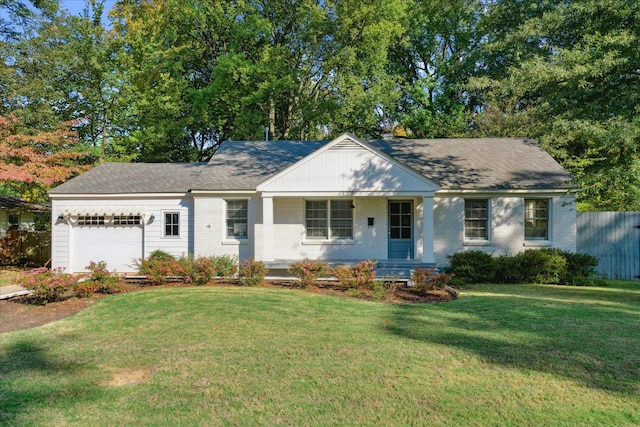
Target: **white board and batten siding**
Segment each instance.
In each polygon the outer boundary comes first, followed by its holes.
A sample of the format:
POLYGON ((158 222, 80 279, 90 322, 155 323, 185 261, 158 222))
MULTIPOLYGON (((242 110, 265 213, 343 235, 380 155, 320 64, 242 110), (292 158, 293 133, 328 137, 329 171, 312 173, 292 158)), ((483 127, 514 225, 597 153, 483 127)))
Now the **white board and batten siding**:
POLYGON ((411 194, 415 195, 436 191, 439 187, 435 183, 402 166, 398 163, 382 156, 348 139, 311 155, 258 186, 258 191, 277 194, 290 193, 314 193, 320 196, 327 193, 348 195, 353 194, 387 194, 392 195, 411 194))
POLYGON ((189 226, 193 220, 193 202, 189 197, 177 197, 157 198, 142 197, 134 198, 124 198, 58 199, 52 199, 52 268, 60 267, 69 272, 83 272, 90 261, 107 261, 107 269, 122 272, 136 272, 136 260, 147 256, 155 250, 159 249, 178 257, 187 255, 193 252, 193 228, 189 226), (115 207, 119 210, 128 207, 143 214, 142 225, 96 225, 78 226, 76 221, 58 220, 59 215, 68 216, 70 212, 82 213, 83 211, 108 212, 115 207), (175 237, 164 237, 164 213, 175 212, 180 214, 180 235, 175 237))
POLYGON ((573 195, 547 196, 550 200, 549 239, 543 241, 525 240, 524 223, 524 198, 542 197, 538 195, 491 195, 473 194, 472 198, 485 198, 489 200, 489 238, 485 241, 464 241, 464 196, 435 197, 434 201, 434 257, 437 265, 444 266, 449 264, 448 255, 464 251, 477 250, 496 255, 514 255, 528 249, 544 247, 552 247, 572 252, 576 252, 575 200, 573 195))

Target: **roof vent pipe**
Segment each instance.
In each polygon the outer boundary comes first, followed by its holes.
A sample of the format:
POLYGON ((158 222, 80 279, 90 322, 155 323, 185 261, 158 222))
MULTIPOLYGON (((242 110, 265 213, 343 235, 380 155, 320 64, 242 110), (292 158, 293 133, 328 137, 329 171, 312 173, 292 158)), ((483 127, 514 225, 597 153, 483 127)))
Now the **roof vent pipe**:
POLYGON ((383 135, 383 139, 386 141, 390 141, 394 139, 393 136, 393 132, 385 132, 383 135))
POLYGON ((265 127, 265 141, 269 141, 269 127, 265 127))

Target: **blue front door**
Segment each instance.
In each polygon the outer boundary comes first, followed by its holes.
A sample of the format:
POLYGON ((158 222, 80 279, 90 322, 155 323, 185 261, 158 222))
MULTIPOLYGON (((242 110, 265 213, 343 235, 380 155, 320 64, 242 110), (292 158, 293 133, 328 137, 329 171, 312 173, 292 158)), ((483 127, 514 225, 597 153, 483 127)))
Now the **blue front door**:
POLYGON ((410 201, 389 201, 388 212, 389 212, 388 249, 388 259, 413 259, 414 255, 413 234, 413 203, 410 201))

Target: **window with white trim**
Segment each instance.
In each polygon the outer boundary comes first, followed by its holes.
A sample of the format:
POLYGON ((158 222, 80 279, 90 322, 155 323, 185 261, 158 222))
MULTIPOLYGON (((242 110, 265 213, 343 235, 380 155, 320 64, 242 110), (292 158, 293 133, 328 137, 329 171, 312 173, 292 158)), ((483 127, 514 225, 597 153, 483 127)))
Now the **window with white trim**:
POLYGON ((248 200, 226 200, 226 237, 233 239, 246 239, 248 236, 248 200))
POLYGON ((180 237, 180 213, 176 212, 164 212, 164 237, 180 237))
POLYGON ((465 199, 464 236, 465 240, 489 240, 488 217, 489 213, 488 206, 488 199, 465 199))
POLYGON ((334 200, 305 200, 305 215, 306 239, 353 239, 353 200, 336 199, 334 200))
POLYGON ((525 240, 548 240, 549 236, 549 199, 524 199, 525 209, 525 216, 524 220, 525 224, 525 240))

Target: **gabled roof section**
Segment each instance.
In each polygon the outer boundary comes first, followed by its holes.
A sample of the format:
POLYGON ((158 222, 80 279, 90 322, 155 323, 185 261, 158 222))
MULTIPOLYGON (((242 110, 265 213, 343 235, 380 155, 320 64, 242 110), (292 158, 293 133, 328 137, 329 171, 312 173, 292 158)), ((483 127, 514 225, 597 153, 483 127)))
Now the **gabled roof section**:
POLYGON ((468 189, 475 190, 526 189, 573 189, 577 187, 568 172, 534 141, 524 138, 451 138, 447 139, 379 140, 369 142, 376 148, 419 173, 439 183, 443 189, 460 190, 468 189))
POLYGON ((340 136, 257 186, 257 191, 272 192, 386 192, 432 192, 440 189, 437 184, 413 170, 399 163, 370 145, 347 133, 340 136))

